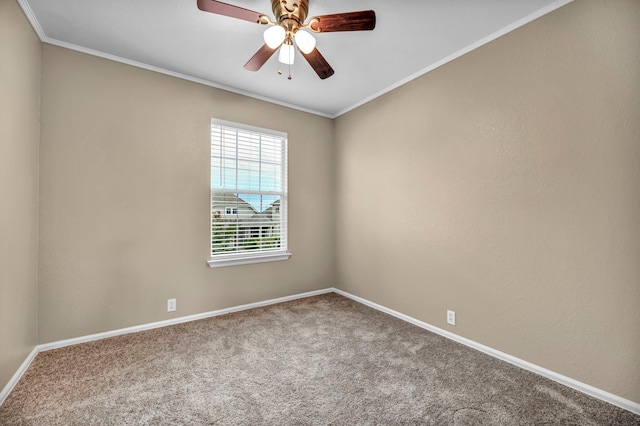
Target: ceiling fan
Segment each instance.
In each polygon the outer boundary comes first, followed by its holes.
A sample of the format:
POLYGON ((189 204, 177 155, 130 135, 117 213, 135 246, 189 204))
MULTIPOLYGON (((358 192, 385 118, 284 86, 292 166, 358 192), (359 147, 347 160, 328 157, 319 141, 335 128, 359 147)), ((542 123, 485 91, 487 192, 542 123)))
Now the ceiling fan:
POLYGON ((200 10, 270 26, 264 33, 265 43, 243 67, 250 71, 258 71, 280 47, 279 61, 290 66, 294 60, 294 43, 301 54, 307 61, 322 80, 334 75, 334 70, 316 48, 316 42, 314 37, 310 32, 317 33, 371 30, 375 28, 376 19, 375 12, 371 10, 317 16, 311 18, 305 23, 308 12, 308 0, 271 0, 275 21, 271 20, 267 15, 243 8, 214 0, 197 0, 197 5, 200 10))

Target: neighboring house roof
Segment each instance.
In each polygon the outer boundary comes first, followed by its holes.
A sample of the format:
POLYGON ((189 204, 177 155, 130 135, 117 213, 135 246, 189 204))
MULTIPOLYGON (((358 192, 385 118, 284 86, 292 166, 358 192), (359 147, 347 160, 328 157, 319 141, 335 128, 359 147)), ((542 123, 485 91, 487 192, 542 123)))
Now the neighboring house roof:
POLYGON ((241 198, 232 193, 214 192, 214 196, 212 198, 212 208, 215 208, 217 206, 235 206, 243 208, 249 209, 255 213, 258 213, 256 209, 250 204, 245 201, 241 198))
POLYGON ((270 205, 266 210, 265 208, 264 214, 268 216, 270 218, 269 219, 273 220, 274 215, 279 215, 279 210, 277 212, 276 209, 277 208, 279 209, 280 205, 280 199, 279 199, 270 204, 270 205))
POLYGON ((279 206, 280 204, 279 200, 274 202, 263 212, 258 212, 253 206, 236 195, 232 193, 214 192, 212 204, 212 210, 220 210, 220 213, 225 213, 221 210, 227 207, 237 207, 241 222, 251 222, 267 224, 270 222, 274 222, 274 206, 279 206), (240 212, 244 209, 244 213, 240 212))

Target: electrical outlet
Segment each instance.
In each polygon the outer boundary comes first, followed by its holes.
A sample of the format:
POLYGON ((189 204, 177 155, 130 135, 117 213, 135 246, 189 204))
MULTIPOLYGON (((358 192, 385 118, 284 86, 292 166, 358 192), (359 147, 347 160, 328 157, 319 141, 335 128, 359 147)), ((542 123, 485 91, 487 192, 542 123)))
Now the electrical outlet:
POLYGON ((456 325, 456 315, 455 311, 447 310, 447 323, 451 325, 456 325))
POLYGON ((167 302, 167 312, 171 312, 176 311, 176 299, 168 299, 167 302))

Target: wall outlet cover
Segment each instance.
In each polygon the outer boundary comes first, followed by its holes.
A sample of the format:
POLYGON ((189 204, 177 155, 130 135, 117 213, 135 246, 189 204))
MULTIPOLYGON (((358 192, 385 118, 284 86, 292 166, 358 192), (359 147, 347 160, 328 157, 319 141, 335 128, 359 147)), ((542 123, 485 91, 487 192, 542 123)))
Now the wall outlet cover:
POLYGON ((455 311, 447 310, 447 323, 451 325, 456 325, 456 315, 455 311))
POLYGON ((167 302, 167 312, 172 312, 176 310, 176 299, 168 299, 167 302))

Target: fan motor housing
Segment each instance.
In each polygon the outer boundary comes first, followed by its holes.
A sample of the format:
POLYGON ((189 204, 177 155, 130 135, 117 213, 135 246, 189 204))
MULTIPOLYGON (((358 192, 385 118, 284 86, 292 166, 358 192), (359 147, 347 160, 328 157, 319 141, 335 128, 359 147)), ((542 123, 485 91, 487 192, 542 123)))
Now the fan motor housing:
POLYGON ((292 19, 298 22, 298 26, 302 26, 308 14, 308 0, 272 0, 272 10, 278 23, 284 24, 283 20, 292 19))

